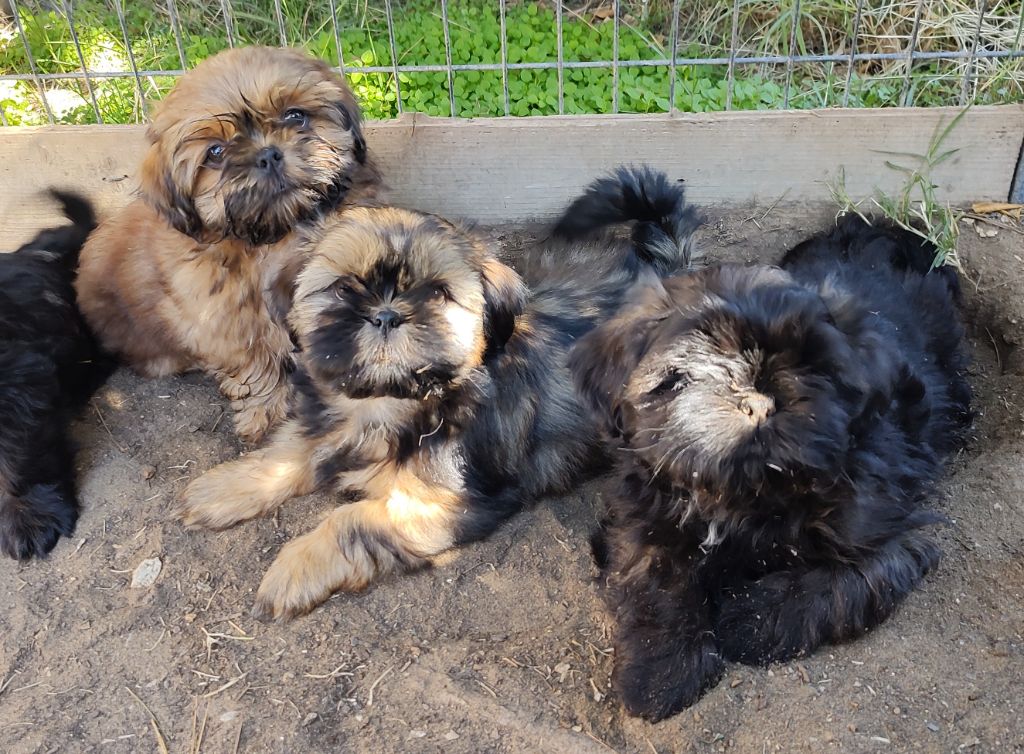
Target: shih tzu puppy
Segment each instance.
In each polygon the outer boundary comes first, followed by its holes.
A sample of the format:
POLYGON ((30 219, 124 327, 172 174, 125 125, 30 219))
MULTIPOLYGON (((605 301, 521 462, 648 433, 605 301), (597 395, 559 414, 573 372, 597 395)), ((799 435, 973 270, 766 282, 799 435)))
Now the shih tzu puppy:
POLYGON ((540 497, 565 490, 579 478, 597 452, 596 432, 577 397, 565 362, 571 343, 613 312, 635 281, 686 267, 697 216, 683 204, 683 191, 661 175, 642 169, 625 169, 599 182, 571 208, 557 229, 558 239, 528 254, 521 276, 498 260, 480 236, 435 216, 392 208, 352 209, 335 221, 315 247, 298 280, 290 322, 300 341, 294 413, 262 450, 212 469, 185 489, 181 514, 187 526, 221 528, 271 512, 290 498, 324 488, 336 491, 340 504, 316 528, 286 545, 261 583, 255 611, 262 618, 285 618, 305 613, 339 590, 360 590, 386 574, 421 567, 444 550, 488 536, 500 523, 540 497), (632 242, 605 235, 575 241, 603 225, 636 220, 632 242))
POLYGON ((362 134, 358 104, 341 75, 300 50, 250 47, 223 51, 186 74, 155 110, 148 132, 150 144, 141 168, 141 197, 102 223, 83 249, 77 289, 82 310, 105 346, 145 376, 161 376, 196 368, 215 375, 224 394, 236 403, 235 427, 242 438, 256 441, 287 409, 287 379, 293 347, 284 319, 302 253, 296 232, 345 206, 372 199, 379 182, 362 134))
POLYGON ((695 702, 721 675, 724 660, 763 665, 814 651, 820 644, 856 638, 883 622, 939 561, 940 550, 921 528, 941 518, 928 509, 947 457, 963 445, 971 417, 957 274, 950 266, 931 270, 936 250, 913 232, 849 215, 834 230, 791 249, 779 267, 721 266, 653 283, 615 317, 583 337, 572 353, 571 368, 581 390, 601 418, 618 455, 618 470, 605 496, 609 509, 594 542, 607 604, 616 618, 614 684, 628 712, 658 721, 695 702))
POLYGON ((95 221, 92 206, 76 195, 53 191, 71 224, 41 232, 34 239, 13 253, 0 253, 0 455, 0 551, 20 561, 49 554, 61 536, 70 536, 75 529, 79 508, 75 490, 73 456, 65 430, 75 410, 84 403, 113 368, 113 362, 100 353, 75 304, 73 282, 80 249, 95 221))

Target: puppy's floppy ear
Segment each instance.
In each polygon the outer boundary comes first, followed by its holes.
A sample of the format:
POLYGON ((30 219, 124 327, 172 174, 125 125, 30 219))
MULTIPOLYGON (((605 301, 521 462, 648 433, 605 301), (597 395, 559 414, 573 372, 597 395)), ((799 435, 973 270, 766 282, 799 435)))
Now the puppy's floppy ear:
POLYGON ((484 299, 484 329, 487 346, 485 358, 503 347, 514 332, 516 318, 522 313, 526 303, 527 291, 525 284, 516 272, 493 257, 483 260, 481 273, 484 299))
POLYGON ((332 69, 322 61, 318 61, 319 68, 333 91, 325 93, 324 102, 329 104, 336 110, 340 124, 346 130, 351 131, 353 139, 353 153, 360 164, 365 163, 367 158, 367 147, 362 128, 362 116, 359 103, 343 75, 332 69))
POLYGON ((622 399, 627 382, 643 357, 659 318, 651 318, 634 311, 624 313, 594 329, 577 341, 570 354, 569 363, 577 388, 587 404, 613 437, 622 435, 622 399))
POLYGON ((623 393, 631 375, 645 355, 659 324, 670 310, 677 310, 699 298, 704 288, 703 276, 696 273, 663 280, 652 272, 641 276, 627 293, 618 314, 578 340, 570 353, 569 364, 577 387, 587 404, 613 436, 621 436, 623 429, 623 393))
POLYGON ((172 155, 167 155, 163 141, 153 127, 146 132, 150 145, 141 166, 140 187, 145 198, 176 230, 197 239, 202 230, 202 223, 191 197, 182 187, 191 184, 194 170, 188 165, 187 158, 176 158, 172 155))
POLYGON ((350 94, 335 104, 341 116, 344 127, 352 132, 353 142, 353 152, 358 162, 362 164, 366 162, 367 154, 367 146, 362 130, 360 109, 350 94))

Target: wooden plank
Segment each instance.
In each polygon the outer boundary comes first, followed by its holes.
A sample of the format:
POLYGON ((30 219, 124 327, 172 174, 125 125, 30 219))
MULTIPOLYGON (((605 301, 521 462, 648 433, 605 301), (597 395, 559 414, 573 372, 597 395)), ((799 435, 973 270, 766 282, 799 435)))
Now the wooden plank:
POLYGON ((1024 143, 1022 143, 1010 189, 1008 201, 1015 203, 1024 203, 1024 143))
MULTIPOLYGON (((367 124, 367 137, 390 183, 395 203, 447 215, 474 218, 486 223, 518 222, 555 215, 587 182, 618 164, 647 162, 687 181, 692 202, 708 206, 755 202, 767 205, 785 196, 785 203, 820 204, 830 202, 829 186, 844 168, 847 188, 852 196, 865 196, 876 188, 894 192, 903 178, 884 161, 913 162, 887 153, 924 153, 938 127, 956 117, 957 108, 748 112, 666 116, 590 116, 455 120, 409 114, 397 120, 367 124)), ((53 211, 36 194, 50 184, 84 190, 104 211, 125 203, 134 189, 134 172, 145 145, 144 127, 82 126, 0 129, 0 223, 8 249, 56 217, 53 211)), ((980 200, 1006 200, 1024 133, 1024 106, 973 107, 949 136, 943 147, 960 150, 933 173, 940 198, 957 204, 980 200)))

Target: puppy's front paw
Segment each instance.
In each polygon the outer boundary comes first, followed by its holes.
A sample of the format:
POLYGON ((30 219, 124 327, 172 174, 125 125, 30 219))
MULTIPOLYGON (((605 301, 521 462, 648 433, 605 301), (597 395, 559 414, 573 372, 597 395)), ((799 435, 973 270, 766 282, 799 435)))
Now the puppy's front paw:
POLYGON ((176 512, 177 516, 187 528, 225 529, 259 514, 260 510, 245 493, 245 488, 232 482, 234 475, 226 468, 229 464, 214 468, 190 483, 183 492, 176 512))
POLYGON ((329 598, 344 579, 343 564, 339 562, 337 547, 328 542, 322 542, 315 531, 285 545, 266 574, 260 586, 252 613, 260 620, 287 620, 307 613, 329 598))
POLYGON ((77 506, 53 485, 35 485, 22 497, 3 497, 0 501, 0 548, 7 556, 20 560, 26 560, 36 557, 44 557, 55 547, 61 536, 67 537, 73 533, 78 517, 77 506))
POLYGON ((712 641, 677 642, 660 635, 646 634, 641 630, 617 643, 615 665, 612 678, 613 684, 628 714, 656 722, 674 715, 695 703, 722 675, 723 664, 712 641))
POLYGON ((819 628, 828 618, 828 601, 814 601, 809 590, 806 599, 794 586, 795 582, 785 572, 770 575, 733 591, 721 603, 716 624, 722 655, 728 661, 762 666, 777 662, 785 662, 813 650, 821 642, 819 628))
POLYGON ((251 389, 249 385, 244 382, 240 381, 228 376, 222 376, 219 382, 221 391, 229 400, 236 401, 240 400, 250 395, 251 389))
POLYGON ((231 405, 235 412, 233 419, 236 434, 245 442, 250 445, 255 445, 265 436, 272 425, 280 417, 274 415, 268 410, 268 406, 262 401, 250 399, 233 401, 231 405))
POLYGON ((232 407, 236 412, 234 418, 236 432, 240 438, 249 443, 256 443, 264 437, 268 431, 284 419, 287 413, 288 397, 289 393, 285 386, 279 386, 267 394, 254 396, 232 402, 232 407))

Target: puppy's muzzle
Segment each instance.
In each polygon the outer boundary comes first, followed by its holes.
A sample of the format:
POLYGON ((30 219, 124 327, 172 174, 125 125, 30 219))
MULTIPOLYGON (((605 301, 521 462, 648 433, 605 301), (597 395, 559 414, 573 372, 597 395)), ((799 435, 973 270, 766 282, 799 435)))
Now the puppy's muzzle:
POLYGON ((278 147, 274 146, 270 146, 262 149, 256 154, 255 164, 258 169, 269 175, 275 175, 280 174, 283 169, 284 155, 278 147))
POLYGON ((758 393, 753 395, 749 395, 745 397, 740 401, 739 406, 740 410, 753 422, 760 424, 765 421, 775 413, 776 408, 774 399, 770 396, 758 393))
POLYGON ((388 308, 376 312, 371 319, 372 324, 382 332, 386 333, 398 327, 403 321, 401 315, 392 309, 388 308))

